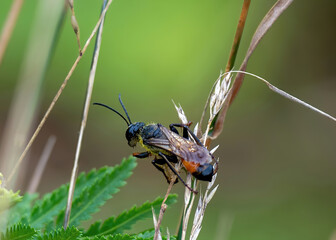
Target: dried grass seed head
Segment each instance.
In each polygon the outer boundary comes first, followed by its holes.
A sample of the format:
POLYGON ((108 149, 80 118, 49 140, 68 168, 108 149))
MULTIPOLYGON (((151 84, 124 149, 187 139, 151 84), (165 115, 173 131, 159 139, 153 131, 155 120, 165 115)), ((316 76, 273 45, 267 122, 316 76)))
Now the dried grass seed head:
POLYGON ((228 72, 224 73, 220 73, 219 77, 218 77, 216 85, 214 90, 210 98, 210 102, 209 106, 210 112, 210 119, 212 120, 215 116, 221 109, 228 95, 230 87, 232 76, 231 72, 228 72))

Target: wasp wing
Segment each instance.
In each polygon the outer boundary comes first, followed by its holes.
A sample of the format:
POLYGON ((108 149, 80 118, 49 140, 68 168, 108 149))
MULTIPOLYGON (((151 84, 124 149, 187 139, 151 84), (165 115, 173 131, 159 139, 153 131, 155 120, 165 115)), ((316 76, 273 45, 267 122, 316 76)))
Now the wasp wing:
POLYGON ((163 138, 152 138, 146 140, 146 144, 154 146, 165 150, 174 154, 187 161, 203 164, 205 163, 209 163, 213 160, 208 150, 202 146, 197 145, 196 143, 181 136, 169 130, 163 126, 159 125, 160 130, 161 130, 165 137, 163 138))

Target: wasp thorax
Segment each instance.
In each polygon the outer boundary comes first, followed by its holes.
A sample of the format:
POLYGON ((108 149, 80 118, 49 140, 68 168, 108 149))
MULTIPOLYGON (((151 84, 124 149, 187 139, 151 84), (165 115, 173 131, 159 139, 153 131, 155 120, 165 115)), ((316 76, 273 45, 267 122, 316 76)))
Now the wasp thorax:
POLYGON ((141 130, 145 125, 145 123, 141 122, 138 122, 130 124, 126 132, 126 138, 128 142, 128 145, 134 148, 139 140, 139 134, 141 130))

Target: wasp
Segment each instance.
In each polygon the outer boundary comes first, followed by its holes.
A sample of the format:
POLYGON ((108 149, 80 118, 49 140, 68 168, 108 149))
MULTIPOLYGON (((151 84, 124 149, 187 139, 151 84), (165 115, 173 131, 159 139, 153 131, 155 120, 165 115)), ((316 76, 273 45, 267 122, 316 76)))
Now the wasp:
MULTIPOLYGON (((187 124, 170 124, 169 129, 158 123, 145 124, 144 122, 132 122, 119 94, 119 101, 126 115, 127 119, 120 113, 116 110, 102 103, 94 103, 95 105, 99 105, 108 108, 120 116, 127 123, 127 129, 125 134, 129 147, 134 147, 139 143, 146 151, 139 153, 133 153, 133 156, 140 158, 145 158, 154 155, 154 159, 152 163, 155 167, 163 173, 166 178, 168 183, 170 183, 174 177, 175 174, 189 190, 196 192, 185 183, 175 168, 171 163, 176 163, 180 160, 184 168, 189 172, 197 179, 205 181, 211 181, 213 176, 217 171, 218 167, 218 163, 210 152, 204 146, 193 132, 189 128, 191 121, 187 124), (179 127, 183 129, 183 136, 180 136, 176 127, 179 127), (211 164, 214 160, 216 163, 216 168, 211 164), (193 140, 188 137, 191 136, 193 140)), ((177 178, 175 182, 177 184, 177 178)))

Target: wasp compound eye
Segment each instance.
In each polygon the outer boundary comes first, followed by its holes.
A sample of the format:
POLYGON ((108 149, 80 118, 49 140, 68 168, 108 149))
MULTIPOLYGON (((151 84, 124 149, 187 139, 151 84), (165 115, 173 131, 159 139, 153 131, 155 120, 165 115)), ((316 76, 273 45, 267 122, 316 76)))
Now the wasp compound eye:
POLYGON ((128 142, 128 145, 134 148, 139 140, 139 134, 140 130, 146 125, 142 122, 137 122, 132 124, 131 124, 126 131, 126 133, 125 135, 128 142))

